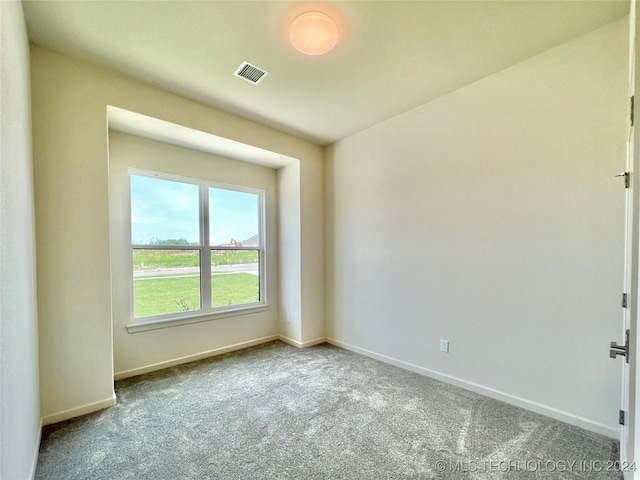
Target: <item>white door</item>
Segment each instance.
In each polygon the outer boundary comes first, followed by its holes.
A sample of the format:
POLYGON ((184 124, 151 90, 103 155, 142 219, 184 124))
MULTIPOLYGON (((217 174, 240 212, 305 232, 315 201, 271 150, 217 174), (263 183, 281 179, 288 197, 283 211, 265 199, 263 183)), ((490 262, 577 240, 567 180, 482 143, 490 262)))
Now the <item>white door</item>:
MULTIPOLYGON (((622 404, 621 409, 624 413, 624 423, 621 427, 620 438, 620 454, 621 464, 626 480, 640 479, 640 473, 630 468, 635 462, 640 460, 639 447, 635 434, 638 421, 637 416, 640 411, 637 407, 639 399, 636 390, 637 342, 637 331, 638 301, 640 297, 638 290, 639 285, 638 278, 640 255, 640 195, 640 185, 636 176, 640 171, 640 154, 638 150, 640 146, 640 128, 634 129, 633 112, 630 107, 630 115, 627 146, 627 171, 624 180, 629 184, 626 193, 625 272, 624 287, 627 297, 624 312, 624 325, 617 343, 627 347, 627 356, 622 362, 623 375, 622 404), (625 334, 628 330, 628 339, 625 334)), ((637 17, 636 12, 636 0, 632 0, 630 14, 630 40, 629 45, 630 57, 630 99, 640 88, 636 85, 635 66, 639 61, 636 57, 640 51, 636 46, 637 17)))

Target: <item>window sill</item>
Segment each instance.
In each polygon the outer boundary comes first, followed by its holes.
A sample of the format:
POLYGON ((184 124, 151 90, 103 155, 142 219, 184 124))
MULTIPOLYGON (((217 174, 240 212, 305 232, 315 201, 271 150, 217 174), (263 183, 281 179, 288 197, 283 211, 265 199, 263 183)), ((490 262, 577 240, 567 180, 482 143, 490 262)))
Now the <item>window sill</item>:
POLYGON ((158 329, 203 322, 207 321, 236 316, 245 315, 267 311, 270 305, 264 304, 236 308, 218 312, 210 312, 186 317, 157 319, 144 321, 136 321, 128 324, 126 328, 129 334, 136 333, 145 331, 158 329))

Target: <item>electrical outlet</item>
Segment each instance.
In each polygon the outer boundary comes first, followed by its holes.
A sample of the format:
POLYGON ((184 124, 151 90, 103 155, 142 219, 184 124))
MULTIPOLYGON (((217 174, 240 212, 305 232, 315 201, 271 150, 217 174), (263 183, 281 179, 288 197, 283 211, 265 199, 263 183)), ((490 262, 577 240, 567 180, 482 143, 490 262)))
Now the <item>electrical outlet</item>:
POLYGON ((440 351, 446 353, 450 352, 449 351, 449 341, 444 339, 440 341, 440 351))
POLYGON ((286 321, 287 323, 291 323, 291 316, 292 315, 288 314, 286 316, 286 321))

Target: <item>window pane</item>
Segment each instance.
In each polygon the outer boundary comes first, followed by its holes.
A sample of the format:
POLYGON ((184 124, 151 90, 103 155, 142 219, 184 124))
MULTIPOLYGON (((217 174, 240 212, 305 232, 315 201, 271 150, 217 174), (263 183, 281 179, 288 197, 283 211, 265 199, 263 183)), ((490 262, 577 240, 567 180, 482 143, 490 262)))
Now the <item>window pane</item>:
POLYGON ((212 306, 217 307, 260 302, 259 259, 259 250, 212 250, 211 259, 212 306))
POLYGON ((260 246, 259 231, 259 195, 251 193, 215 188, 209 188, 210 246, 235 246, 256 247, 260 246))
POLYGON ((134 314, 136 318, 201 309, 200 288, 200 255, 198 250, 173 250, 133 249, 134 314))
POLYGON ((199 245, 199 191, 198 186, 179 182, 138 175, 131 175, 131 227, 133 245, 199 245))

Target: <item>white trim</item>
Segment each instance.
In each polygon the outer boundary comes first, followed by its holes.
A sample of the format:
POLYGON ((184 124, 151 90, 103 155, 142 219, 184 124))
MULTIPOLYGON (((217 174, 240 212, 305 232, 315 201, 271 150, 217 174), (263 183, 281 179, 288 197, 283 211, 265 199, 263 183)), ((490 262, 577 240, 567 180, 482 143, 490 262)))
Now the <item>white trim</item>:
POLYGON ((134 333, 195 323, 242 315, 247 315, 269 310, 269 304, 252 304, 252 306, 244 306, 232 307, 228 309, 217 312, 207 312, 203 314, 186 317, 160 318, 155 317, 151 320, 131 323, 126 326, 128 333, 134 333))
POLYGON ((43 424, 43 420, 44 419, 40 418, 38 431, 37 436, 37 440, 35 443, 35 448, 33 453, 31 467, 30 472, 31 472, 30 476, 31 480, 35 478, 36 471, 39 455, 39 451, 41 443, 42 435, 43 424))
MULTIPOLYGON (((127 222, 128 228, 127 233, 129 240, 129 271, 134 274, 128 278, 129 296, 129 322, 127 329, 129 333, 133 333, 146 330, 210 320, 216 315, 238 310, 244 307, 267 306, 266 269, 266 254, 265 239, 266 231, 265 190, 211 181, 206 179, 189 177, 165 172, 127 167, 128 218, 133 216, 132 195, 132 181, 134 176, 197 187, 199 218, 198 217, 199 245, 178 246, 142 244, 134 243, 132 239, 132 222, 127 222), (210 230, 210 190, 223 190, 255 196, 257 201, 258 223, 257 227, 258 245, 251 248, 246 247, 239 250, 253 250, 258 252, 258 264, 259 298, 257 302, 228 306, 213 307, 211 284, 211 276, 205 273, 211 271, 211 252, 218 249, 216 245, 211 245, 210 230), (180 311, 167 314, 152 315, 148 317, 135 317, 134 311, 135 270, 131 253, 141 249, 154 250, 189 250, 198 252, 200 261, 200 307, 195 314, 184 314, 180 311), (162 322, 166 322, 164 326, 158 324, 162 322)), ((222 246, 222 250, 234 251, 240 249, 222 246)))
POLYGON ((323 337, 317 338, 313 340, 302 342, 292 339, 283 335, 278 335, 278 338, 282 341, 290 345, 294 346, 298 348, 305 348, 313 346, 318 344, 325 343, 327 340, 323 337))
POLYGON ((41 421, 43 425, 49 425, 53 424, 76 417, 95 412, 112 406, 116 404, 116 396, 114 392, 110 398, 90 403, 42 417, 41 421))
POLYGON ((519 397, 462 379, 381 354, 331 338, 326 338, 326 342, 331 344, 404 369, 453 385, 529 410, 588 430, 618 440, 619 436, 619 430, 577 415, 519 397))
POLYGON ((278 335, 271 335, 265 337, 238 343, 231 345, 214 349, 199 353, 189 355, 168 360, 145 366, 119 372, 114 374, 114 380, 120 380, 131 377, 190 362, 238 350, 280 339, 278 335))

